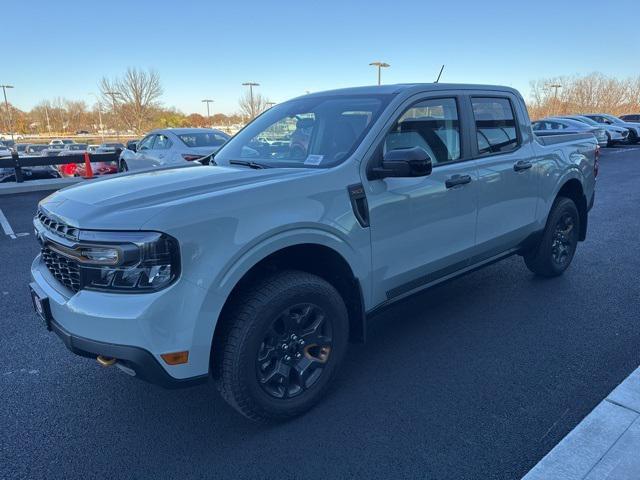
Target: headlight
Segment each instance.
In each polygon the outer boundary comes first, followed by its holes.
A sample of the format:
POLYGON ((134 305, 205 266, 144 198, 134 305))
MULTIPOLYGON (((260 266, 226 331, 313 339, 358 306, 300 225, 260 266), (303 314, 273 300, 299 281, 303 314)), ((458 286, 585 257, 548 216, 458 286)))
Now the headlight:
POLYGON ((78 264, 83 288, 94 290, 129 292, 155 291, 167 287, 179 276, 180 268, 179 246, 175 239, 167 235, 156 232, 113 232, 81 231, 79 235, 79 245, 74 251, 78 264))

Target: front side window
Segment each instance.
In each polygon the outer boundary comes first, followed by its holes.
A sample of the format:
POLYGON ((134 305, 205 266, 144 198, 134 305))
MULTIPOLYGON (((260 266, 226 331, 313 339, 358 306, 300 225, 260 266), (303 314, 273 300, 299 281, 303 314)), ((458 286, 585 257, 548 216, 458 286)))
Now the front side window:
POLYGON ((472 100, 473 111, 476 125, 476 133, 479 155, 488 155, 508 152, 518 148, 519 143, 514 112, 510 101, 506 98, 485 98, 473 97, 472 100))
POLYGON ((391 150, 421 147, 430 155, 433 165, 459 160, 461 155, 460 144, 460 130, 456 100, 451 98, 426 100, 415 104, 405 111, 386 136, 383 147, 383 153, 391 150))
POLYGON ((155 135, 149 135, 141 141, 138 147, 138 150, 148 150, 152 148, 153 140, 154 142, 155 135))
POLYGON ((316 96, 312 95, 276 105, 261 115, 225 144, 215 156, 215 162, 220 165, 224 165, 235 160, 255 162, 269 167, 294 167, 325 168, 337 165, 342 162, 355 150, 380 114, 390 99, 391 95, 322 95, 316 96))

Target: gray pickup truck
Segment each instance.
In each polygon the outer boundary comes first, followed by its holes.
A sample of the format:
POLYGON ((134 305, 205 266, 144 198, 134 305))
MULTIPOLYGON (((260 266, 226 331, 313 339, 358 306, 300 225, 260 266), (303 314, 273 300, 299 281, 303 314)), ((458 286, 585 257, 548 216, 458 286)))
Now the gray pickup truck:
POLYGON ((170 387, 193 385, 213 377, 226 401, 254 421, 292 417, 310 408, 327 389, 350 343, 364 341, 367 318, 382 308, 426 288, 514 254, 521 255, 530 271, 547 278, 562 274, 572 262, 578 241, 586 239, 588 213, 593 204, 598 164, 596 140, 591 134, 537 138, 534 134, 520 93, 507 87, 441 84, 411 84, 347 89, 307 95, 272 107, 243 129, 217 152, 208 165, 190 165, 122 175, 61 190, 42 200, 33 223, 43 250, 33 262, 31 290, 34 305, 44 322, 74 352, 148 381, 170 387))

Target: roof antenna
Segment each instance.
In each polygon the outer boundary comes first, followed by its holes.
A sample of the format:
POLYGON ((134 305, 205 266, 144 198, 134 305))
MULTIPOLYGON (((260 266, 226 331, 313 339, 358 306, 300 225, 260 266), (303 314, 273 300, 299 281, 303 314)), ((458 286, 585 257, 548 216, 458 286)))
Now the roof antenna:
POLYGON ((438 83, 439 81, 445 66, 444 64, 443 64, 437 77, 437 78, 434 83, 438 83))

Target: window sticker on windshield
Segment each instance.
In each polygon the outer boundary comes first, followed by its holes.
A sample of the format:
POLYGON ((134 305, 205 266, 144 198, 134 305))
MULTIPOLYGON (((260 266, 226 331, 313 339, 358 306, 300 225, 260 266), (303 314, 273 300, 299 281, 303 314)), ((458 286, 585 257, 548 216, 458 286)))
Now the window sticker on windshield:
POLYGON ((305 161, 304 162, 305 165, 315 165, 315 166, 319 165, 322 161, 324 156, 322 155, 308 155, 305 161))

